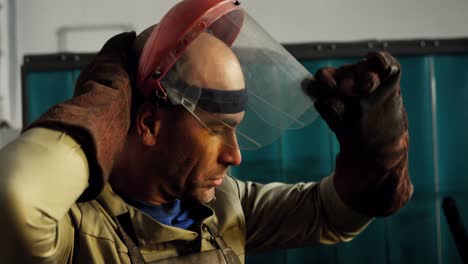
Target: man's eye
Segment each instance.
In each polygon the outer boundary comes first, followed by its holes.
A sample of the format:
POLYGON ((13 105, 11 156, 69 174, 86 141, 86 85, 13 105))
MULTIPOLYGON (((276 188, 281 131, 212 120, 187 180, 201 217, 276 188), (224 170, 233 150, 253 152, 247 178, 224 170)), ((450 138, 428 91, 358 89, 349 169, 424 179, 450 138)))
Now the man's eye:
POLYGON ((211 129, 211 132, 216 135, 219 135, 223 133, 223 129, 211 129))

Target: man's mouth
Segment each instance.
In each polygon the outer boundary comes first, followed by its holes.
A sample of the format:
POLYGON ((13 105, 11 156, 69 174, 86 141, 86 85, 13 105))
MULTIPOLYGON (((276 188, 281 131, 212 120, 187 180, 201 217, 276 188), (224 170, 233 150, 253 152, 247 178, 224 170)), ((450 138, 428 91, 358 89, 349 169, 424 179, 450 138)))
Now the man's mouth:
POLYGON ((209 179, 209 183, 210 182, 212 186, 216 187, 221 185, 223 181, 224 177, 220 177, 216 178, 213 178, 209 179))

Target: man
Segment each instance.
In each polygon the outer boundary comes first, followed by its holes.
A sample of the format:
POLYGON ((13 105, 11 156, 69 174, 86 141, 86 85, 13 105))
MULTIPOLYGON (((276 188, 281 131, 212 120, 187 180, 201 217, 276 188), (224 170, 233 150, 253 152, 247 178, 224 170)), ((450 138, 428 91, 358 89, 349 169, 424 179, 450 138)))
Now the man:
MULTIPOLYGON (((337 69, 327 68, 318 72, 315 80, 301 81, 309 95, 316 99, 315 107, 337 135, 341 147, 335 173, 318 183, 301 183, 293 185, 274 183, 264 185, 236 180, 226 174, 228 167, 241 164, 239 145, 264 145, 265 139, 299 119, 304 113, 277 111, 283 104, 278 104, 261 114, 263 108, 274 104, 273 100, 264 103, 273 87, 262 87, 263 95, 250 84, 265 76, 252 76, 249 71, 265 63, 251 63, 259 54, 234 48, 233 41, 242 37, 238 31, 219 23, 221 17, 229 17, 228 25, 249 23, 231 14, 240 10, 237 2, 214 0, 186 0, 164 18, 159 25, 144 32, 136 40, 133 33, 125 33, 114 37, 107 42, 92 64, 83 71, 78 81, 74 98, 52 108, 15 141, 0 152, 2 187, 0 202, 20 241, 36 262, 52 263, 243 263, 245 253, 250 251, 334 243, 350 240, 366 227, 373 217, 390 215, 402 207, 410 199, 412 188, 407 172, 407 125, 398 84, 400 72, 397 62, 386 53, 371 54, 359 63, 337 69), (161 37, 165 30, 177 36, 177 29, 167 26, 176 10, 186 4, 194 14, 194 7, 201 8, 207 18, 216 17, 208 28, 189 34, 181 27, 187 39, 175 43, 171 55, 155 59, 161 43, 171 41, 161 37), (250 117, 249 107, 274 130, 257 137, 242 126, 250 117), (132 52, 136 53, 138 67, 128 59, 132 52), (210 16, 215 11, 224 12, 228 15, 210 16), (269 119, 267 114, 277 113, 276 119, 269 119), (132 90, 130 83, 133 78, 138 79, 132 90)), ((284 77, 280 64, 269 78, 284 77)), ((274 53, 268 52, 266 58, 273 60, 274 53)))

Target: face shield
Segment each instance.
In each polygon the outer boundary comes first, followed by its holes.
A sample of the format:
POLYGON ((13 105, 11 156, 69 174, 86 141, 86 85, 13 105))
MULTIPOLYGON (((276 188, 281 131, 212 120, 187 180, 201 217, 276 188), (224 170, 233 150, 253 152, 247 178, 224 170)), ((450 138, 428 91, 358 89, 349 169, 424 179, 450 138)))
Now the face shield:
POLYGON ((144 47, 140 62, 138 75, 139 87, 144 94, 150 96, 154 92, 172 104, 183 106, 213 134, 222 138, 224 143, 244 149, 255 149, 269 144, 278 139, 285 130, 300 128, 310 124, 317 116, 312 100, 304 93, 302 85, 313 76, 242 9, 234 1, 206 0, 185 0, 171 10, 155 28, 144 47), (182 24, 178 15, 183 13, 183 9, 190 10, 193 18, 186 18, 182 24), (170 35, 175 41, 171 42, 164 35, 170 35), (167 29, 172 24, 172 31, 167 29))

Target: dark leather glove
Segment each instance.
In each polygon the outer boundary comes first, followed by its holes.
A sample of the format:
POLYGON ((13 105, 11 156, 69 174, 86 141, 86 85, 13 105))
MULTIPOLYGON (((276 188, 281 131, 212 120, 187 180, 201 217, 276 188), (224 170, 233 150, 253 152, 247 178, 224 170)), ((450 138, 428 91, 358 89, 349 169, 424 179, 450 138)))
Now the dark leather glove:
POLYGON ((77 81, 73 98, 52 107, 43 115, 25 130, 35 127, 45 127, 63 131, 75 139, 82 147, 86 155, 90 171, 90 187, 81 195, 81 200, 94 199, 101 191, 110 174, 114 160, 122 147, 130 125, 131 97, 131 83, 129 73, 129 68, 132 46, 136 36, 134 31, 117 35, 108 40, 94 59, 81 73, 77 81))
POLYGON ((325 121, 336 135, 340 145, 340 152, 337 156, 334 183, 337 191, 342 200, 357 212, 369 216, 387 216, 397 211, 410 199, 413 189, 408 173, 408 125, 406 113, 403 106, 400 88, 401 67, 394 57, 386 52, 368 53, 366 58, 353 65, 346 65, 337 69, 331 67, 320 69, 306 90, 311 97, 315 99, 315 107, 325 121))

